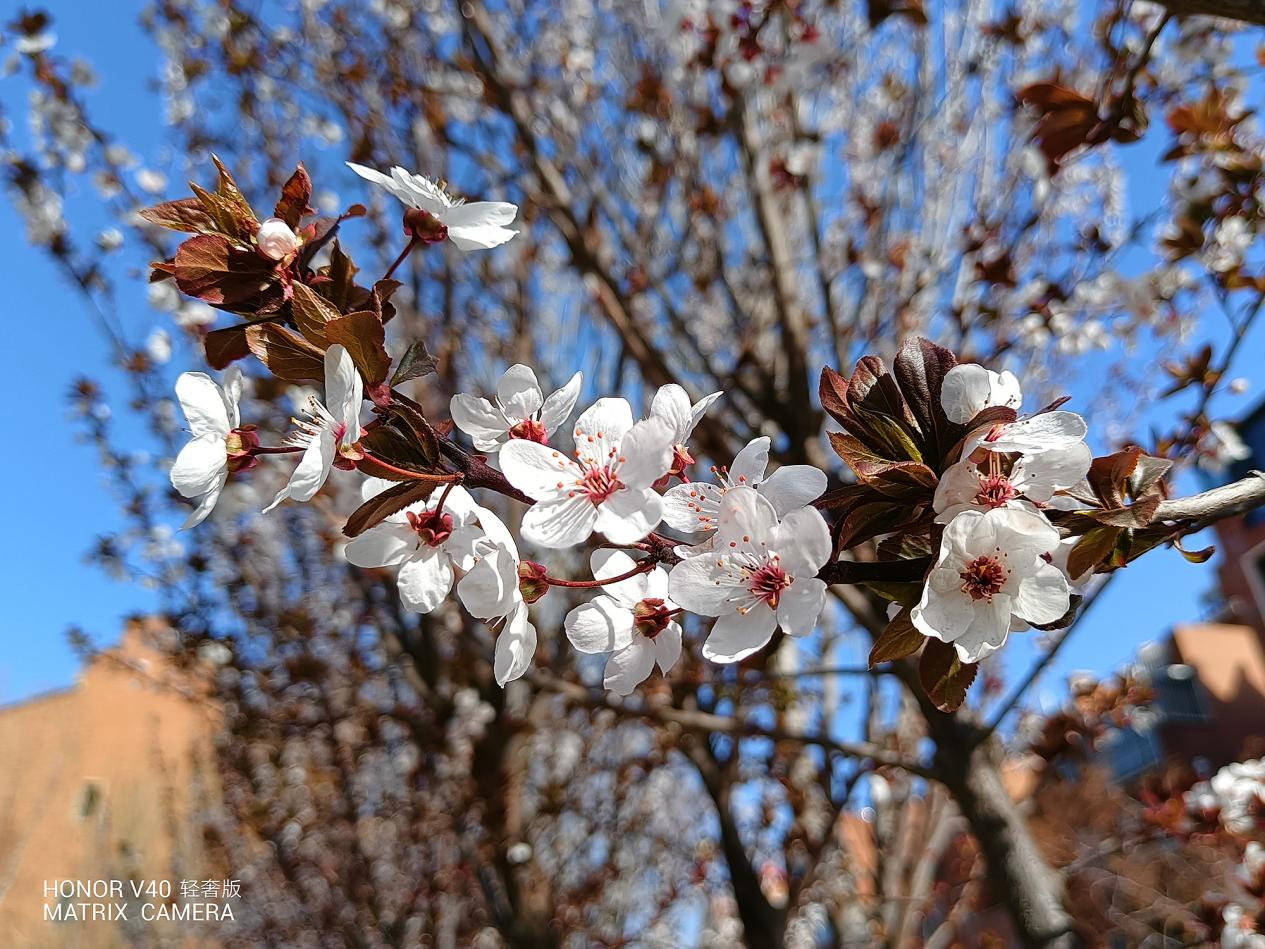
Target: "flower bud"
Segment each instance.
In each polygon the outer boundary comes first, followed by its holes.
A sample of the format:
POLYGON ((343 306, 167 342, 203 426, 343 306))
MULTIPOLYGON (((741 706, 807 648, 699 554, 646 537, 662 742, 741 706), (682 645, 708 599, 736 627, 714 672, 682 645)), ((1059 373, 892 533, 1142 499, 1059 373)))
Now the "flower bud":
POLYGON ((434 213, 410 207, 403 215, 403 221, 405 232, 425 244, 432 244, 439 243, 447 239, 448 231, 446 226, 434 213))
POLYGON ((276 218, 270 218, 261 223, 256 235, 256 242, 260 253, 269 258, 280 261, 297 251, 302 244, 302 240, 283 220, 276 218))
POLYGON ((524 601, 529 604, 536 602, 548 592, 549 585, 546 579, 547 571, 543 564, 524 560, 518 566, 519 589, 524 601))

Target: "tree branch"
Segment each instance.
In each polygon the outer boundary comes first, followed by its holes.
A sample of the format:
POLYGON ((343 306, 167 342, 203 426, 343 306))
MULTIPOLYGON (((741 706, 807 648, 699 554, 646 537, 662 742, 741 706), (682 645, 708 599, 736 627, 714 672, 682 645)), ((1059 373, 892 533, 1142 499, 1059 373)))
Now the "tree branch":
POLYGON ((1265 2, 1261 0, 1160 0, 1163 6, 1177 16, 1203 15, 1219 17, 1265 26, 1265 2))

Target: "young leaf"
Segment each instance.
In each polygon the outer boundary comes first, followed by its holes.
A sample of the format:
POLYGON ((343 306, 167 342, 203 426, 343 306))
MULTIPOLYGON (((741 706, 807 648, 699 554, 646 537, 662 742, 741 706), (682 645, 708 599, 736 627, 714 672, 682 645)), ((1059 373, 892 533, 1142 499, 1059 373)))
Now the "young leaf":
POLYGON ((297 230, 303 217, 315 212, 309 204, 312 191, 311 180, 303 164, 299 163, 294 172, 284 185, 279 199, 274 209, 275 216, 281 219, 293 230, 297 230))
POLYGON ((1081 576, 1104 561, 1111 553, 1121 532, 1119 528, 1108 526, 1102 526, 1091 529, 1077 542, 1068 556, 1067 572, 1073 579, 1081 576))
POLYGON ((323 352, 286 328, 273 323, 264 323, 248 327, 245 332, 249 348, 268 368, 272 374, 283 381, 294 383, 308 382, 323 385, 325 380, 323 352))
POLYGON ((412 343, 401 358, 397 367, 391 379, 390 385, 394 387, 408 381, 436 372, 436 359, 428 350, 424 342, 419 340, 412 343))
POLYGON ((274 262, 257 253, 239 248, 220 235, 198 235, 181 244, 174 259, 174 275, 181 291, 215 306, 259 312, 266 306, 280 303, 281 291, 275 280, 274 262))
POLYGON ((166 202, 138 211, 139 216, 150 223, 172 230, 206 234, 215 232, 216 228, 215 223, 199 199, 190 197, 166 202))
POLYGON ((351 514, 342 532, 347 536, 355 537, 379 523, 387 517, 402 510, 410 505, 427 499, 440 481, 426 479, 405 481, 391 487, 365 502, 351 514))
POLYGON ((385 379, 392 363, 384 345, 385 331, 381 321, 377 315, 370 311, 360 311, 340 316, 325 323, 325 333, 331 343, 339 343, 346 348, 367 386, 379 386, 385 379))
POLYGON ((233 362, 243 358, 250 354, 245 324, 211 331, 207 333, 203 340, 206 359, 209 366, 214 369, 222 370, 233 362))
POLYGON ((888 624, 876 639, 869 654, 869 667, 873 668, 882 662, 895 661, 914 654, 923 644, 927 637, 914 627, 910 619, 910 609, 907 607, 902 609, 888 624))
POLYGON ((930 455, 933 464, 937 464, 962 433, 960 426, 953 425, 944 413, 941 398, 944 376, 958 363, 953 353, 924 338, 914 338, 906 341, 894 361, 893 368, 898 385, 922 433, 925 455, 930 455))
POLYGON ((919 676, 925 692, 941 711, 952 712, 960 707, 978 671, 978 663, 962 664, 953 645, 927 637, 919 665, 919 676))
POLYGON ((322 297, 305 284, 296 282, 293 286, 292 311, 295 325, 303 336, 314 345, 323 349, 328 347, 330 341, 326 334, 326 324, 342 315, 322 297))

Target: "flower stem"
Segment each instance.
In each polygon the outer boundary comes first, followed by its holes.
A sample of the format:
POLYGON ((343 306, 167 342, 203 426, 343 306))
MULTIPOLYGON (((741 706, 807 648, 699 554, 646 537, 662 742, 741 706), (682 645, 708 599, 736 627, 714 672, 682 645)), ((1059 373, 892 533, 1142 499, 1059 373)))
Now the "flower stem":
POLYGON ((391 265, 381 279, 389 279, 420 242, 418 238, 414 235, 400 254, 391 265))
POLYGON ((542 578, 548 585, 570 588, 593 588, 623 581, 647 572, 655 566, 655 562, 647 560, 639 563, 632 569, 614 577, 582 581, 557 579, 546 575, 542 578))
POLYGON ((369 459, 376 465, 390 472, 401 476, 407 480, 416 480, 429 481, 435 483, 448 483, 449 487, 462 480, 464 476, 460 472, 446 473, 430 473, 413 471, 396 466, 365 450, 364 458, 369 459))

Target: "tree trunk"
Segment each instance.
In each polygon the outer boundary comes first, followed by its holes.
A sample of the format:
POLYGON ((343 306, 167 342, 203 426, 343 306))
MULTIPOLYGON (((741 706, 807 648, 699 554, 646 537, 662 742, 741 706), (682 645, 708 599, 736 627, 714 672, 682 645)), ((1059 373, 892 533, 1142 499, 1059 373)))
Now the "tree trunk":
POLYGON ((1072 919, 1063 906, 1064 890, 1062 876, 1047 863, 1031 833, 1027 822, 1002 784, 1000 772, 992 752, 993 740, 978 742, 979 727, 949 715, 933 711, 927 717, 930 733, 936 744, 936 766, 985 856, 989 877, 1009 910, 1017 939, 1025 946, 1046 949, 1068 949, 1078 944, 1072 919))

